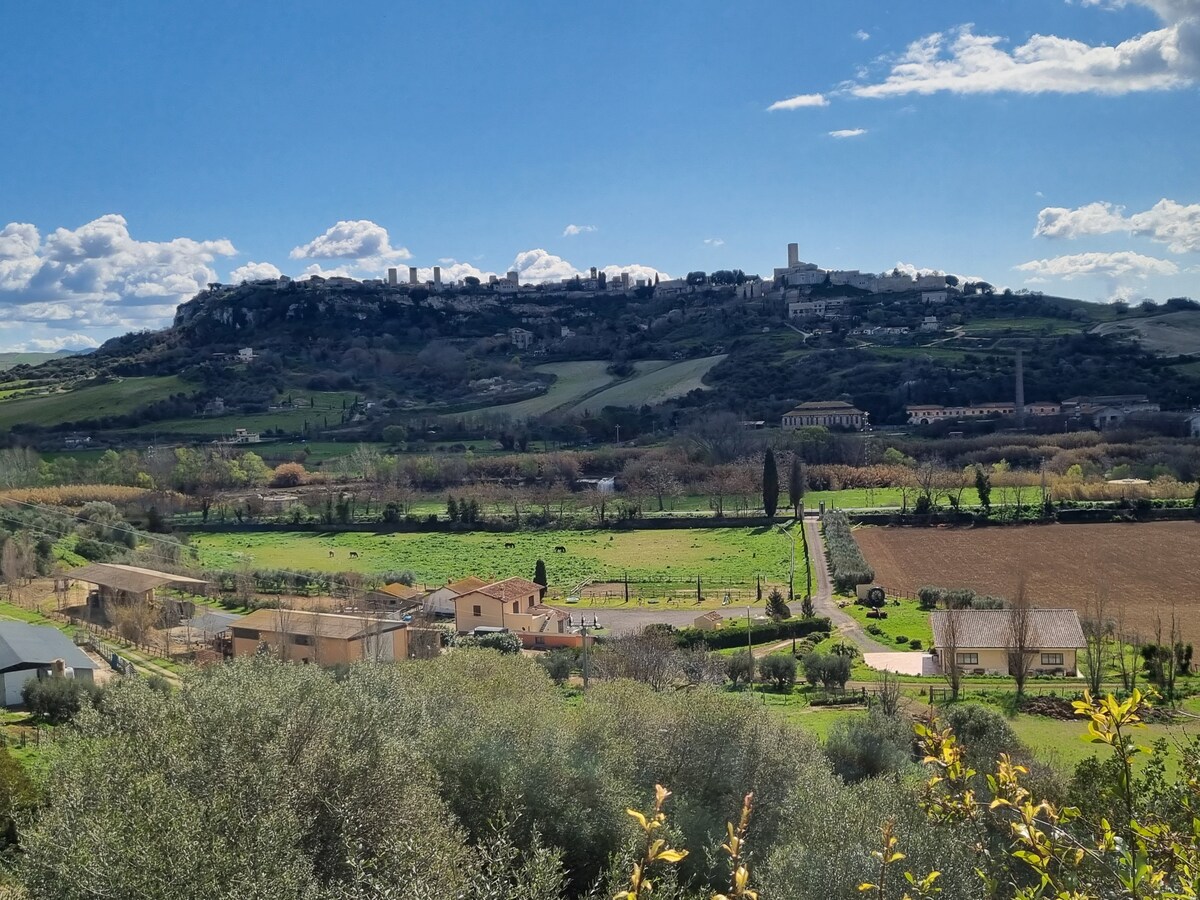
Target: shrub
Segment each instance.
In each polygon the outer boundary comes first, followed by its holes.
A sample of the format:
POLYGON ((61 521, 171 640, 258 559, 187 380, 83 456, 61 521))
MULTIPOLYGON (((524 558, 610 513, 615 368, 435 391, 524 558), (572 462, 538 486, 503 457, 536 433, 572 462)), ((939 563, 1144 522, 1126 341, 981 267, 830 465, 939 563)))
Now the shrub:
MULTIPOLYGON (((753 625, 750 630, 752 643, 762 643, 811 636, 815 639, 819 635, 827 636, 831 629, 828 618, 816 618, 806 619, 794 618, 783 621, 753 625)), ((693 628, 683 628, 672 633, 678 647, 685 649, 704 643, 714 650, 747 645, 747 636, 745 628, 728 627, 716 630, 705 630, 693 628)))
POLYGON ((844 688, 851 675, 851 660, 849 656, 814 652, 802 658, 802 663, 806 681, 815 687, 819 682, 825 689, 844 688))
POLYGON ((869 634, 876 636, 884 634, 882 627, 877 624, 871 623, 866 626, 865 631, 869 634))
POLYGON ((929 611, 936 609, 940 603, 944 592, 941 587, 925 586, 919 589, 917 593, 918 601, 919 605, 922 610, 929 611))
POLYGON ((29 712, 38 720, 53 725, 63 724, 73 719, 86 704, 98 702, 101 690, 91 682, 81 679, 57 677, 29 679, 22 688, 22 699, 29 712))
POLYGON ((797 665, 796 659, 792 655, 776 654, 770 654, 759 662, 759 670, 761 677, 781 692, 790 690, 796 681, 797 665))
POLYGON ((749 682, 753 677, 755 666, 753 657, 749 651, 741 651, 727 658, 726 675, 735 688, 742 682, 749 682))
POLYGON ((922 641, 919 639, 913 638, 915 639, 911 639, 910 644, 911 649, 916 650, 922 649, 922 641))
POLYGON ((836 722, 828 736, 824 749, 836 774, 850 784, 877 776, 901 771, 912 763, 912 734, 907 725, 898 718, 887 716, 873 709, 867 716, 857 716, 836 722))
POLYGON ((306 469, 302 464, 295 462, 289 462, 278 465, 274 470, 270 484, 275 487, 294 487, 306 483, 307 477, 306 469))
POLYGON ((470 636, 460 640, 458 646, 463 647, 472 647, 495 650, 502 654, 518 654, 522 648, 523 644, 518 636, 510 632, 497 632, 474 636, 470 636))
POLYGON ((545 653, 538 657, 538 663, 544 668, 551 679, 557 684, 563 684, 569 677, 576 664, 576 654, 571 649, 561 648, 545 653))
POLYGON ((824 533, 835 589, 843 593, 852 593, 857 585, 873 581, 875 573, 866 561, 853 537, 848 516, 843 511, 834 511, 826 514, 824 522, 824 533))
POLYGON ((903 635, 897 635, 895 638, 895 642, 899 644, 907 644, 909 641, 908 637, 903 635))
POLYGON ((81 537, 76 540, 74 551, 80 556, 90 561, 102 562, 111 559, 115 554, 111 546, 89 538, 81 537))

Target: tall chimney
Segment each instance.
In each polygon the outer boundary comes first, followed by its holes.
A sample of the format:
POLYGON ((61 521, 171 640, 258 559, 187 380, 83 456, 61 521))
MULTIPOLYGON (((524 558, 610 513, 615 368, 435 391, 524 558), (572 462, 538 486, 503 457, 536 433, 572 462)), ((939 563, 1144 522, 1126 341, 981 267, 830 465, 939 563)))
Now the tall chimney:
POLYGON ((788 267, 793 268, 799 265, 798 243, 788 243, 788 267))
POLYGON ((1023 373, 1023 350, 1017 349, 1016 356, 1015 395, 1014 414, 1018 427, 1023 427, 1025 423, 1025 403, 1023 373))

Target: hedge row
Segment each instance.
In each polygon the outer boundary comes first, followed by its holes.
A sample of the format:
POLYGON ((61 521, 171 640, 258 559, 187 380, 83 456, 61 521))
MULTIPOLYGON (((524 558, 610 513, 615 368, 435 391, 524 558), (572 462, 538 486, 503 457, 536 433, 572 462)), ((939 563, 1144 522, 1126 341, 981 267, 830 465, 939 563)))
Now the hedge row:
MULTIPOLYGON (((831 630, 830 619, 822 617, 788 619, 783 621, 753 625, 750 629, 752 644, 766 643, 775 640, 781 641, 791 638, 801 638, 819 632, 828 634, 831 630)), ((747 645, 747 631, 743 628, 723 628, 715 630, 706 630, 694 628, 682 628, 675 633, 676 644, 681 648, 687 649, 702 643, 715 650, 747 645)))
POLYGON ((827 512, 824 519, 824 538, 829 557, 830 567, 835 589, 839 593, 853 593, 857 585, 874 581, 875 573, 866 561, 851 533, 850 521, 846 513, 841 511, 827 512))

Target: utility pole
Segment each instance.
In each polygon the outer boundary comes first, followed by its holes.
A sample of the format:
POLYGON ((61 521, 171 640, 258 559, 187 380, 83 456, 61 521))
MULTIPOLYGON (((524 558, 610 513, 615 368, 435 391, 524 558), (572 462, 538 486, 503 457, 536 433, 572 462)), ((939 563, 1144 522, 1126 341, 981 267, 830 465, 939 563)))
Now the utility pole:
POLYGON ((754 675, 754 665, 752 637, 752 626, 749 605, 746 608, 747 632, 747 648, 749 656, 750 673, 749 674, 749 685, 751 693, 753 693, 754 675))
POLYGON ((581 630, 583 650, 582 655, 582 666, 583 688, 585 692, 589 689, 589 664, 587 627, 586 622, 581 611, 581 630))
POLYGON ((616 429, 616 445, 619 446, 620 444, 620 427, 618 423, 615 427, 616 429))

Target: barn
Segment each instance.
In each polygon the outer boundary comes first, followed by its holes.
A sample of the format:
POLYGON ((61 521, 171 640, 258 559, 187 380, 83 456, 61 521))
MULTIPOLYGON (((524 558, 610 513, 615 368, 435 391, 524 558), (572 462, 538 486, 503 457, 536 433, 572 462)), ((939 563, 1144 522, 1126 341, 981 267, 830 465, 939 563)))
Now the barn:
POLYGON ((55 628, 14 621, 0 621, 0 689, 6 707, 20 706, 23 702, 21 694, 24 684, 31 679, 50 676, 55 660, 62 660, 76 679, 92 681, 94 671, 99 667, 64 634, 55 628))

